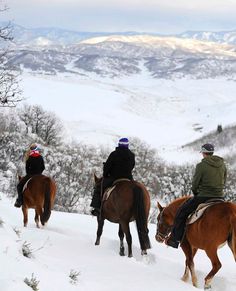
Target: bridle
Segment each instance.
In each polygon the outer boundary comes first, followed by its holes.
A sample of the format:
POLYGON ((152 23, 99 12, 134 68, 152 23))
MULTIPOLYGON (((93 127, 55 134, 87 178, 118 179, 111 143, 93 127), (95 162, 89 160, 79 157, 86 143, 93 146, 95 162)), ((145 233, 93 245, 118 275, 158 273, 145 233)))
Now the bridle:
POLYGON ((160 213, 158 217, 160 218, 158 219, 157 217, 157 222, 156 239, 159 241, 163 241, 161 242, 165 241, 171 231, 172 227, 172 225, 168 225, 164 220, 163 218, 163 214, 164 208, 160 213), (160 231, 160 226, 162 227, 162 231, 160 231))

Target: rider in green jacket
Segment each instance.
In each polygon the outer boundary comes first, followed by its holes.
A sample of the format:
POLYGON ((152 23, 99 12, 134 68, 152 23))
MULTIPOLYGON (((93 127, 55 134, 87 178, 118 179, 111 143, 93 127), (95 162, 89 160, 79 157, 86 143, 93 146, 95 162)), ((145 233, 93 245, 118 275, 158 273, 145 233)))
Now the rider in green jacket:
POLYGON ((205 155, 201 162, 197 164, 194 176, 192 182, 192 190, 193 194, 199 197, 223 197, 224 195, 223 191, 226 180, 227 172, 225 164, 223 158, 215 155, 205 155))
POLYGON ((172 247, 177 248, 183 237, 185 228, 186 221, 188 217, 191 213, 197 209, 198 205, 207 201, 214 198, 223 198, 224 196, 223 190, 225 185, 227 173, 226 167, 223 158, 213 155, 214 151, 214 146, 211 144, 204 144, 201 149, 201 151, 203 158, 201 162, 197 164, 192 182, 192 191, 194 196, 189 199, 184 203, 180 207, 178 210, 174 220, 174 223, 171 234, 167 240, 166 239, 166 244, 172 247))

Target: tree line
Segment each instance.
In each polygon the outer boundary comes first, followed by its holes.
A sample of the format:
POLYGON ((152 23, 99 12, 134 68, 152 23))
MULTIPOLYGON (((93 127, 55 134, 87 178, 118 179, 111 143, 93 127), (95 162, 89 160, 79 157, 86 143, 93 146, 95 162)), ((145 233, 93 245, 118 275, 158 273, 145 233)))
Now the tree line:
MULTIPOLYGON (((6 109, 0 111, 0 168, 2 172, 2 176, 0 180, 1 190, 11 196, 16 196, 17 174, 25 175, 24 162, 24 154, 29 145, 34 141, 41 145, 42 153, 45 159, 46 169, 45 174, 50 176, 56 181, 57 187, 57 195, 55 203, 55 209, 62 211, 72 212, 89 213, 90 209, 91 196, 93 189, 93 174, 102 175, 102 164, 107 158, 112 149, 105 148, 101 146, 96 147, 80 142, 75 142, 67 143, 63 142, 63 125, 59 118, 53 113, 45 110, 40 105, 29 105, 25 104, 24 106, 6 111, 6 109)), ((191 182, 195 165, 187 164, 182 166, 170 165, 166 164, 159 156, 157 150, 152 148, 145 142, 137 138, 130 138, 130 147, 136 156, 136 165, 134 171, 134 176, 135 180, 144 183, 151 195, 152 206, 153 210, 156 208, 156 202, 160 200, 167 203, 180 196, 191 194, 191 182)), ((233 200, 236 180, 229 169, 229 176, 226 190, 228 199, 233 200)))

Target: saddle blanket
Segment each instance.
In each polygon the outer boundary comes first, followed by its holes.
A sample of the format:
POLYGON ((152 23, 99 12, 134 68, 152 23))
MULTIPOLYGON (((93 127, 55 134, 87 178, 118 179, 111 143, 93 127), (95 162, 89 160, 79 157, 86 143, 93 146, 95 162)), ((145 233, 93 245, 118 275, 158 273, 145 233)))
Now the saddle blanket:
POLYGON ((214 200, 209 200, 208 202, 199 204, 197 208, 194 212, 190 214, 187 220, 186 224, 191 224, 198 220, 203 214, 207 208, 211 206, 219 203, 223 203, 225 201, 221 199, 216 199, 214 200))
POLYGON ((116 185, 114 185, 110 187, 105 190, 102 201, 104 201, 108 200, 109 197, 113 190, 115 189, 116 185))
POLYGON ((26 182, 23 187, 22 193, 26 190, 29 182, 32 178, 33 177, 29 178, 26 182))
POLYGON ((121 178, 119 179, 118 179, 114 181, 112 186, 107 188, 104 193, 102 200, 103 201, 109 200, 108 199, 109 197, 112 192, 115 188, 118 183, 121 182, 126 181, 130 181, 129 179, 125 178, 121 178))

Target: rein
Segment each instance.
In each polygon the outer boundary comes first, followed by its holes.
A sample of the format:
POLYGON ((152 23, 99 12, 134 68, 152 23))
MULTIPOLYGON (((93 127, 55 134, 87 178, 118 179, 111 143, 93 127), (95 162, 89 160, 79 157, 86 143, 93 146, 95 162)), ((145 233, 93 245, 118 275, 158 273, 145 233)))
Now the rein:
POLYGON ((170 225, 166 224, 164 220, 163 219, 163 209, 160 213, 159 219, 157 221, 157 225, 156 238, 162 241, 166 240, 166 239, 171 231, 171 229, 173 225, 170 225), (160 229, 160 226, 162 226, 163 230, 161 233, 160 229))

